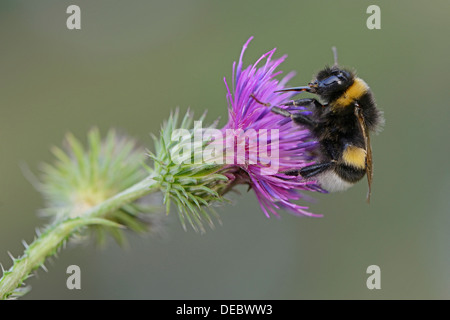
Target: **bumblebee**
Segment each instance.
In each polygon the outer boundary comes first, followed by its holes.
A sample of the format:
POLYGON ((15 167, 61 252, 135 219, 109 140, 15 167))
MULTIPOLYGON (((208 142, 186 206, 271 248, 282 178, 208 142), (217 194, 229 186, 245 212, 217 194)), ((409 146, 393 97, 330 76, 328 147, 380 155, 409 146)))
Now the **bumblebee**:
POLYGON ((366 82, 360 78, 353 72, 338 66, 336 50, 333 46, 334 58, 334 66, 322 69, 307 86, 287 88, 275 92, 285 92, 289 91, 302 92, 307 92, 318 95, 321 102, 313 98, 307 98, 290 101, 280 106, 305 106, 310 113, 305 114, 301 112, 293 113, 287 109, 279 106, 271 106, 271 111, 282 116, 291 118, 293 122, 310 130, 313 135, 319 142, 319 149, 315 164, 284 173, 288 175, 300 175, 304 178, 317 180, 320 186, 329 192, 346 190, 367 175, 368 183, 367 203, 370 201, 373 168, 372 153, 369 132, 378 131, 384 122, 383 114, 376 106, 373 94, 366 82))

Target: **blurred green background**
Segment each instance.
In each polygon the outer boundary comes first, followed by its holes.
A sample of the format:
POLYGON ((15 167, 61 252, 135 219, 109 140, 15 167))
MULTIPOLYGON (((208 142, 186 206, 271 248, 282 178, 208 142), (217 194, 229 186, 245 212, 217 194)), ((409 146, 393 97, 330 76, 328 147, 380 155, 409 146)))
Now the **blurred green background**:
POLYGON ((161 123, 176 106, 185 111, 189 106, 199 114, 207 109, 210 121, 220 116, 223 125, 227 116, 223 77, 231 78, 232 62, 238 59, 242 45, 252 34, 254 38, 243 61, 248 64, 273 47, 278 47, 277 56, 287 53, 289 57, 280 69, 298 72, 291 85, 305 84, 323 65, 332 63, 331 45, 337 46, 341 65, 355 68, 373 89, 379 107, 385 112, 386 126, 380 135, 372 137, 375 167, 372 201, 368 206, 365 201, 367 186, 365 180, 345 193, 315 195, 319 202, 311 205, 312 211, 326 215, 321 219, 297 218, 284 211, 281 219, 266 219, 252 192, 235 198, 235 204, 218 209, 224 224, 203 235, 183 231, 174 212, 168 217, 166 233, 158 237, 129 236, 130 247, 125 251, 112 241, 101 251, 92 245, 70 246, 48 265, 49 273, 39 270, 37 276, 26 282, 34 288, 25 299, 410 299, 450 299, 450 220, 449 125, 449 59, 450 1, 375 1, 381 9, 381 30, 368 30, 366 9, 373 1, 38 1, 4 1, 0 1, 0 260, 7 269, 11 263, 6 251, 16 256, 23 252, 22 239, 32 242, 36 227, 46 223, 35 214, 44 203, 24 176, 19 165, 24 162, 35 170, 40 162, 53 160, 48 147, 60 144, 67 130, 82 138, 90 127, 98 126, 103 134, 109 127, 118 127, 151 148, 150 132, 157 133, 161 123), (72 264, 81 266, 82 289, 71 291, 66 288, 66 267, 72 264), (81 7, 81 31, 66 29, 66 9, 72 3, 81 7), (368 290, 366 268, 373 264, 381 267, 381 290, 368 290))

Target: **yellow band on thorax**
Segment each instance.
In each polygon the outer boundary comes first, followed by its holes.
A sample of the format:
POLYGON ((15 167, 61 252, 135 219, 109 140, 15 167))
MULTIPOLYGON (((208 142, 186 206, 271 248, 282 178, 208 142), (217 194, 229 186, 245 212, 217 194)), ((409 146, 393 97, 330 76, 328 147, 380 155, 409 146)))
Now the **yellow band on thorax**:
POLYGON ((344 94, 333 103, 333 107, 344 107, 349 105, 356 100, 357 100, 364 94, 368 91, 368 86, 363 80, 359 78, 355 78, 353 83, 344 93, 344 94))

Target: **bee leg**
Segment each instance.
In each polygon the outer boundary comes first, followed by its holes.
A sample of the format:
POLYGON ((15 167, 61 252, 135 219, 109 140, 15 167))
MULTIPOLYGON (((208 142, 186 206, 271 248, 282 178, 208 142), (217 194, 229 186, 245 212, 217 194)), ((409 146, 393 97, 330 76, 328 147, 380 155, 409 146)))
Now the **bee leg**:
POLYGON ((297 176, 301 173, 300 172, 299 170, 291 170, 287 171, 281 172, 282 173, 289 176, 297 176))
POLYGON ((317 123, 308 117, 300 113, 295 113, 297 114, 292 114, 291 119, 297 124, 305 126, 311 129, 315 127, 317 124, 317 123))
MULTIPOLYGON (((271 107, 271 113, 272 112, 281 115, 285 117, 290 117, 295 123, 309 127, 310 129, 315 127, 316 123, 308 117, 299 113, 292 114, 287 110, 274 106, 272 107, 270 103, 265 103, 257 99, 254 94, 249 95, 258 103, 267 107, 271 107)), ((283 105, 289 106, 290 105, 299 106, 301 105, 296 103, 301 103, 305 102, 307 104, 303 106, 308 106, 308 104, 312 104, 317 107, 324 107, 315 99, 302 99, 298 100, 295 100, 283 105)))
POLYGON ((269 103, 265 103, 256 98, 256 97, 253 93, 251 94, 250 95, 251 99, 252 98, 258 103, 267 107, 271 107, 271 104, 269 103))
POLYGON ((322 105, 320 102, 315 99, 311 98, 305 98, 303 99, 293 100, 289 102, 282 104, 285 106, 297 106, 312 107, 321 108, 326 106, 327 105, 322 105))
POLYGON ((304 178, 309 178, 321 173, 329 169, 334 166, 336 161, 335 162, 334 160, 329 162, 316 164, 304 167, 299 170, 298 169, 294 170, 290 170, 282 172, 283 174, 291 176, 296 176, 300 175, 304 178))
POLYGON ((320 163, 304 167, 299 170, 299 174, 304 178, 308 178, 313 177, 323 172, 328 170, 334 166, 336 162, 337 161, 329 161, 331 162, 320 163))
POLYGON ((298 124, 306 126, 310 128, 312 128, 316 126, 316 122, 315 122, 308 117, 300 113, 291 114, 293 113, 291 113, 287 110, 277 107, 272 107, 271 110, 273 113, 281 115, 286 117, 290 117, 296 124, 298 124))
POLYGON ((271 110, 273 113, 281 115, 285 117, 292 117, 293 115, 287 110, 277 107, 272 107, 271 110))

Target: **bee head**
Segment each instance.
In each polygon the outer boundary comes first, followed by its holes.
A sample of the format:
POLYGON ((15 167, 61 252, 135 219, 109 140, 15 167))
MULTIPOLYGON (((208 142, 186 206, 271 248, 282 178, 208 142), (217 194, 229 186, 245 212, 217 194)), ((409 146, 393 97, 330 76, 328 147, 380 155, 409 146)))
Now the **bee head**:
POLYGON ((309 91, 318 95, 327 102, 331 101, 340 96, 347 89, 353 84, 354 79, 354 75, 350 72, 344 69, 340 69, 337 65, 332 67, 327 67, 319 72, 315 78, 312 82, 307 85, 311 88, 309 91))
POLYGON ((300 92, 304 91, 316 94, 323 99, 326 104, 337 99, 342 96, 347 89, 352 86, 356 77, 354 73, 345 69, 339 67, 337 60, 337 51, 335 47, 332 48, 334 55, 334 65, 331 67, 326 67, 318 73, 313 81, 306 86, 286 88, 274 92, 287 92, 289 91, 300 92))

